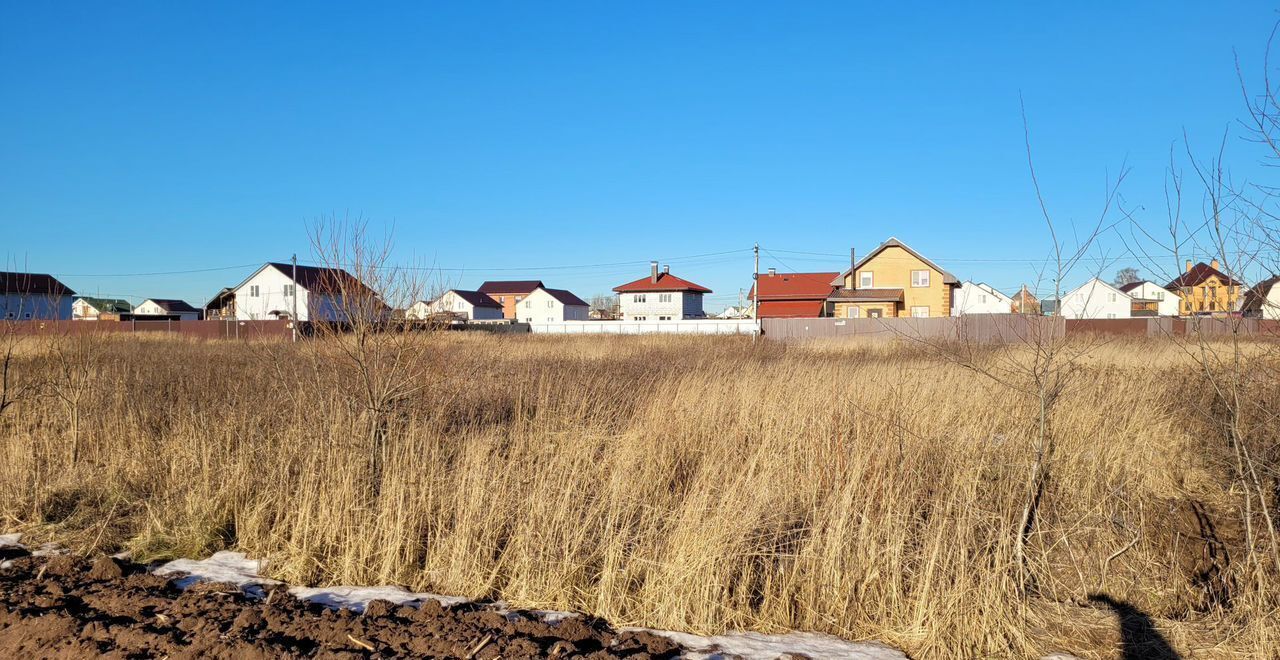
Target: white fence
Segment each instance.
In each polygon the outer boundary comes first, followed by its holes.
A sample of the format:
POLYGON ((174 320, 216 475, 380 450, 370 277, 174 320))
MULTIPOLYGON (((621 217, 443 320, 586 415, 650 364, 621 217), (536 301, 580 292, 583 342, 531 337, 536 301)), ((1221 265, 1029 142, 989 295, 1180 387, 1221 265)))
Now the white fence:
POLYGON ((727 334, 753 334, 758 330, 755 320, 724 320, 709 319, 705 320, 641 321, 572 321, 545 323, 530 323, 531 332, 537 334, 727 334))

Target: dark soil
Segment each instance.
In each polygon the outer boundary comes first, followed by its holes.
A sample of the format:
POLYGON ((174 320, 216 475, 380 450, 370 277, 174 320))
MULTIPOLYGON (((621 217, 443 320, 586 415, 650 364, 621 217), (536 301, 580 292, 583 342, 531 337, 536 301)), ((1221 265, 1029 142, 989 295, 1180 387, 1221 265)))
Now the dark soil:
POLYGON ((33 557, 16 548, 3 548, 13 565, 0 570, 0 658, 78 658, 99 656, 117 658, 173 658, 394 657, 502 659, 551 658, 558 659, 675 658, 682 649, 666 638, 643 632, 618 632, 599 620, 579 616, 548 624, 531 613, 495 611, 495 607, 477 604, 443 607, 434 600, 415 606, 397 606, 385 601, 372 601, 363 613, 332 609, 296 599, 282 587, 267 587, 266 598, 250 598, 234 585, 201 583, 182 592, 168 578, 151 575, 140 565, 104 557, 92 562, 71 556, 33 557))

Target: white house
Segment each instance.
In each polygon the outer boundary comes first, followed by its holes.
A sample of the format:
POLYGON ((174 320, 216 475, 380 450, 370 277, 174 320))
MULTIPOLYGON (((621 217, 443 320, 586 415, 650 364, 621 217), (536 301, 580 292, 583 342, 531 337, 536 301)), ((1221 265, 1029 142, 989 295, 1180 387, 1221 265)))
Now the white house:
POLYGON ((296 265, 296 282, 293 277, 295 267, 288 263, 266 263, 233 289, 234 303, 234 319, 239 320, 267 320, 292 318, 295 307, 299 321, 343 321, 351 310, 386 312, 378 295, 344 269, 296 265))
POLYGON ((109 319, 119 319, 119 315, 131 313, 133 307, 124 299, 108 299, 89 297, 78 297, 72 302, 72 320, 87 321, 95 321, 101 319, 104 315, 109 319))
POLYGON ((419 301, 410 306, 406 312, 406 318, 419 320, 438 315, 450 315, 469 320, 500 320, 504 318, 503 305, 479 291, 455 290, 447 291, 434 301, 419 301))
POLYGON ((1095 277, 1063 296, 1058 306, 1058 314, 1065 318, 1088 319, 1110 319, 1131 317, 1132 298, 1114 286, 1100 279, 1095 277))
POLYGON ((1273 320, 1280 320, 1280 276, 1274 276, 1260 282, 1246 292, 1242 299, 1241 310, 1243 316, 1273 320))
POLYGON ((518 320, 525 323, 544 323, 570 321, 584 321, 589 320, 590 305, 574 294, 566 290, 554 289, 539 287, 527 295, 517 305, 516 312, 518 320))
POLYGON ((713 292, 706 288, 670 274, 669 267, 663 267, 659 273, 658 262, 653 261, 650 276, 615 287, 613 291, 618 292, 623 321, 647 321, 697 319, 707 318, 703 308, 703 295, 713 292))
POLYGON ((1179 298, 1176 294, 1153 282, 1143 280, 1123 285, 1118 288, 1133 299, 1131 316, 1179 316, 1179 298))
POLYGON ((135 315, 158 316, 176 316, 178 320, 200 320, 202 311, 181 300, 171 299, 147 299, 132 310, 135 315))
POLYGON ((964 281, 953 291, 952 308, 951 315, 956 316, 967 314, 1007 314, 1012 313, 1013 299, 990 286, 982 282, 964 281))
POLYGON ((45 274, 10 272, 0 272, 0 320, 69 320, 72 315, 72 306, 75 293, 51 275, 45 274))

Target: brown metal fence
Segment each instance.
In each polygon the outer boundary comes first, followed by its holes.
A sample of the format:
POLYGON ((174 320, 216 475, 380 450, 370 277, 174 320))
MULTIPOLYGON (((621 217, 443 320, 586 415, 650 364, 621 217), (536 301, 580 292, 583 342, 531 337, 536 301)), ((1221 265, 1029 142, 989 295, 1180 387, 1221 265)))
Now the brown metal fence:
POLYGON ((1044 338, 1064 336, 1065 326, 1062 318, 1021 315, 983 315, 936 318, 871 318, 849 319, 827 318, 797 319, 762 319, 763 337, 780 340, 794 340, 848 337, 877 340, 895 340, 943 342, 1002 343, 1024 342, 1044 338))
POLYGON ((20 333, 39 335, 72 335, 150 333, 172 334, 185 337, 204 339, 290 339, 293 331, 289 320, 252 321, 86 321, 55 321, 33 320, 14 324, 20 333))

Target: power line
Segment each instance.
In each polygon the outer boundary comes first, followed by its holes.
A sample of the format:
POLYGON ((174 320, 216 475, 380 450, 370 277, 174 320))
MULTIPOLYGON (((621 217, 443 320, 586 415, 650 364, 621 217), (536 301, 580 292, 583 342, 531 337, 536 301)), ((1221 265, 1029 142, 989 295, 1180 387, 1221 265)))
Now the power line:
POLYGON ((103 273, 85 274, 51 273, 51 275, 58 277, 134 277, 157 276, 221 271, 252 267, 260 265, 266 262, 254 262, 256 263, 227 266, 185 270, 150 272, 138 273, 103 273))

